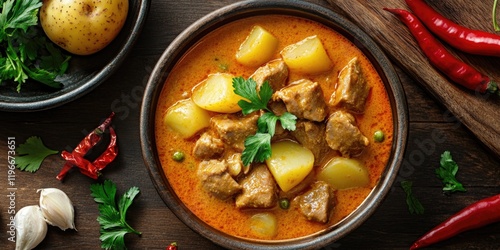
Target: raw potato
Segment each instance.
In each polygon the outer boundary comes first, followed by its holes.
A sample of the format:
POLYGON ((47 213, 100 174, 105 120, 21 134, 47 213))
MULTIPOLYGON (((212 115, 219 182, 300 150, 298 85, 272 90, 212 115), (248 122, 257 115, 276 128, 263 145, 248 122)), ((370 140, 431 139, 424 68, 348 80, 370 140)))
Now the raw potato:
POLYGON ((365 187, 369 185, 370 181, 369 174, 367 170, 364 165, 360 162, 354 159, 346 158, 342 157, 338 157, 331 160, 325 167, 321 169, 317 176, 318 180, 324 181, 328 183, 335 189, 345 189, 359 187, 365 187))
POLYGON ((283 59, 287 65, 291 70, 294 70, 309 74, 314 74, 324 72, 332 68, 333 64, 322 44, 321 40, 316 36, 310 36, 294 44, 292 44, 284 48, 281 52, 283 59))
POLYGON ((192 136, 202 129, 210 125, 210 117, 209 113, 205 110, 199 107, 190 99, 186 99, 177 102, 168 109, 164 117, 164 124, 180 134, 183 138, 187 138, 192 136))
POLYGON ((274 215, 270 213, 260 213, 253 215, 250 219, 250 227, 252 232, 257 235, 261 237, 271 238, 272 237, 276 235, 277 231, 277 221, 274 215))
POLYGON ((211 111, 222 113, 232 113, 242 110, 238 105, 238 101, 242 100, 242 97, 234 93, 234 89, 232 83, 233 75, 225 73, 215 73, 210 75, 193 89, 192 97, 191 97, 195 104, 204 109, 211 111))
POLYGON ((266 30, 259 26, 254 26, 250 33, 247 37, 245 41, 241 44, 239 49, 236 54, 236 58, 238 62, 246 66, 258 66, 264 63, 269 61, 275 53, 278 46, 278 39, 266 30))
POLYGON ((103 0, 99 1, 89 0, 44 0, 40 12, 40 22, 44 31, 51 41, 71 53, 78 55, 89 55, 98 52, 109 44, 118 34, 122 28, 126 20, 128 12, 129 4, 128 0, 103 0))
POLYGON ((271 157, 266 160, 266 163, 269 169, 279 186, 285 193, 297 185, 310 173, 313 168, 314 160, 314 155, 310 150, 297 143, 290 141, 282 141, 271 144, 271 149, 272 153, 271 157))

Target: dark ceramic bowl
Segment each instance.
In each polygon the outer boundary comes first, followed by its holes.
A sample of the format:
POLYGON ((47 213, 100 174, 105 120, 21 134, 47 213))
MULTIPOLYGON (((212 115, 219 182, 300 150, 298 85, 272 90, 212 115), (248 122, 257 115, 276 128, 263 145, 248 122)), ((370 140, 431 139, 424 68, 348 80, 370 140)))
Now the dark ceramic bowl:
POLYGON ((140 131, 143 156, 151 178, 160 196, 174 214, 190 228, 217 244, 232 249, 296 249, 315 249, 328 245, 344 236, 358 227, 375 211, 389 191, 396 177, 401 164, 407 138, 407 109, 405 97, 397 75, 390 62, 379 47, 359 28, 336 13, 328 9, 302 1, 281 0, 277 1, 246 1, 233 4, 211 13, 194 23, 183 32, 173 41, 160 58, 150 77, 145 93, 140 118, 140 131), (154 130, 155 112, 159 96, 169 72, 184 53, 203 36, 218 27, 234 20, 251 16, 267 14, 281 14, 292 15, 307 18, 324 24, 339 32, 349 39, 362 50, 376 68, 384 83, 388 93, 392 107, 394 130, 394 138, 390 158, 379 182, 360 207, 339 223, 326 231, 297 239, 277 241, 252 241, 231 236, 214 229, 193 215, 175 194, 166 178, 159 160, 156 148, 154 130))
POLYGON ((22 112, 44 110, 59 106, 74 100, 88 93, 102 83, 112 74, 116 71, 132 48, 137 39, 146 20, 150 4, 150 0, 129 0, 129 12, 125 23, 120 33, 107 47, 95 54, 88 56, 79 56, 73 55, 68 69, 66 73, 58 79, 63 83, 64 87, 58 90, 55 90, 40 83, 29 80, 23 84, 19 94, 16 90, 17 83, 9 83, 0 87, 0 110, 5 111, 22 112))

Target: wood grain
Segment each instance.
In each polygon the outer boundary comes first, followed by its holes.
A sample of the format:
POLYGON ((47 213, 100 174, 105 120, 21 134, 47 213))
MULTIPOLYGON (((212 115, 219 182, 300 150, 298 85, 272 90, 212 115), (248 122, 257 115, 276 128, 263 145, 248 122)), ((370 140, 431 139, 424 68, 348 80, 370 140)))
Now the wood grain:
MULTIPOLYGON (((369 34, 402 69, 416 80, 440 103, 448 109, 480 140, 496 155, 500 157, 500 124, 498 116, 498 111, 500 107, 500 100, 499 96, 485 95, 472 92, 452 83, 443 75, 430 65, 406 27, 402 23, 389 13, 383 10, 384 7, 409 9, 403 0, 372 1, 358 0, 328 0, 332 7, 340 10, 369 34)), ((490 16, 493 0, 481 1, 476 1, 472 5, 470 1, 460 0, 446 0, 444 1, 428 1, 430 5, 447 17, 460 24, 471 28, 485 30, 493 32, 490 16)), ((498 72, 499 58, 470 55, 449 47, 449 50, 463 60, 494 79, 500 80, 500 70, 498 72)))

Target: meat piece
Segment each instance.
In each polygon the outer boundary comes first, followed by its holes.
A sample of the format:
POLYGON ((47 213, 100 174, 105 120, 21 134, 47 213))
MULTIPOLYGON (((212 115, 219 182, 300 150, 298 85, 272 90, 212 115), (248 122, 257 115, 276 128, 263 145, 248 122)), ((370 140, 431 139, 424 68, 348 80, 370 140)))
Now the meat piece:
POLYGON ((238 150, 243 151, 244 147, 244 141, 248 136, 256 133, 257 129, 257 121, 259 116, 259 112, 255 112, 246 116, 242 117, 235 114, 230 114, 218 115, 211 118, 211 126, 225 144, 229 146, 238 150))
POLYGON ((305 215, 308 220, 324 223, 328 222, 331 212, 335 204, 333 191, 327 183, 322 181, 317 181, 311 185, 311 189, 299 197, 299 201, 300 211, 305 215))
POLYGON ((198 167, 197 174, 198 178, 199 178, 204 189, 216 197, 222 199, 227 199, 240 192, 242 188, 230 175, 227 170, 227 164, 225 160, 206 160, 201 162, 198 167))
POLYGON ((296 129, 293 131, 291 133, 302 146, 311 150, 314 155, 316 163, 320 161, 323 156, 330 150, 330 148, 326 141, 325 134, 326 127, 324 123, 313 122, 308 120, 298 120, 296 124, 296 129))
POLYGON ((194 156, 200 159, 209 159, 216 158, 222 155, 224 151, 224 144, 221 139, 216 137, 210 132, 204 132, 196 142, 192 152, 194 156))
POLYGON ((239 183, 243 187, 242 191, 236 198, 236 207, 241 208, 267 208, 275 206, 277 198, 277 186, 272 175, 268 169, 266 165, 258 165, 252 169, 249 175, 248 175, 239 183))
POLYGON ((341 106, 355 113, 363 113, 367 97, 369 93, 370 88, 367 83, 365 77, 363 76, 361 67, 359 61, 357 57, 355 57, 343 68, 339 74, 339 77, 336 89, 336 91, 334 92, 330 101, 333 106, 341 106))
POLYGON ((324 99, 323 92, 319 84, 306 79, 302 79, 294 82, 278 91, 273 94, 273 101, 282 100, 287 108, 287 111, 302 119, 306 119, 319 122, 324 120, 328 112, 326 103, 324 99))
POLYGON ((253 79, 257 82, 257 90, 259 90, 262 85, 265 81, 268 81, 271 87, 274 91, 278 90, 282 88, 286 85, 286 81, 288 77, 288 68, 284 61, 280 59, 276 59, 278 60, 274 60, 259 68, 249 77, 253 79))
POLYGON ((349 113, 345 111, 340 110, 333 113, 328 119, 326 127, 326 140, 328 144, 332 149, 340 151, 343 156, 348 157, 360 154, 363 150, 369 143, 369 141, 361 132, 356 125, 355 118, 349 113))
POLYGON ((242 161, 241 158, 241 153, 236 153, 229 155, 226 159, 226 160, 228 167, 228 171, 231 176, 237 176, 243 171, 245 174, 248 173, 250 166, 244 166, 242 161))

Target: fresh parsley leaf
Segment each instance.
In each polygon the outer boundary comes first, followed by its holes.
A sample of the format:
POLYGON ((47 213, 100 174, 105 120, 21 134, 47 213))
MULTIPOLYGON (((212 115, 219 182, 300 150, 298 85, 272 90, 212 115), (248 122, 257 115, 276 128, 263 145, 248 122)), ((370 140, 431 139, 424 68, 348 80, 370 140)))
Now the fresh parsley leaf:
POLYGON ((63 74, 67 70, 70 57, 65 55, 48 40, 38 26, 38 16, 39 8, 43 5, 40 0, 7 0, 2 2, 0 17, 0 83, 12 80, 17 83, 16 91, 20 92, 22 84, 29 78, 54 88, 61 88, 62 84, 56 81, 56 77, 63 74))
POLYGON ((422 204, 420 202, 413 194, 412 190, 412 186, 413 182, 404 180, 400 183, 402 187, 406 194, 406 202, 408 206, 410 214, 423 214, 424 212, 424 208, 422 204))
POLYGON ((257 133, 246 138, 244 143, 245 147, 241 157, 243 164, 247 166, 254 161, 263 162, 271 156, 271 135, 267 133, 263 133, 257 132, 257 133))
POLYGON ((94 197, 94 201, 98 203, 98 207, 100 214, 97 219, 100 225, 100 232, 101 247, 105 249, 126 249, 124 238, 127 233, 134 233, 140 235, 141 233, 132 228, 126 221, 126 214, 133 201, 140 191, 138 187, 132 187, 122 195, 117 205, 115 197, 117 190, 116 186, 111 180, 105 180, 103 184, 92 184, 90 188, 92 197, 94 197))
POLYGON ((458 191, 465 192, 466 190, 461 183, 457 181, 456 177, 455 177, 458 171, 458 164, 453 160, 450 151, 446 151, 441 155, 440 164, 440 168, 436 169, 436 173, 438 177, 442 180, 443 184, 444 184, 443 191, 448 192, 454 192, 458 191))
POLYGON ((257 134, 247 137, 245 141, 245 148, 242 154, 242 160, 244 165, 246 166, 255 161, 262 162, 269 158, 271 155, 271 139, 274 135, 276 130, 276 124, 279 120, 283 128, 291 131, 295 130, 295 126, 297 117, 289 112, 286 112, 280 116, 278 116, 271 111, 267 106, 272 97, 273 91, 270 85, 267 81, 262 84, 258 93, 257 92, 257 83, 250 77, 247 81, 242 77, 233 78, 234 93, 248 100, 241 100, 237 103, 242 109, 242 113, 246 115, 259 110, 267 111, 261 115, 257 122, 257 134))
POLYGON ((47 156, 59 153, 58 151, 52 150, 46 147, 43 143, 40 137, 32 136, 27 139, 26 142, 20 145, 16 149, 16 156, 15 160, 16 162, 17 168, 23 171, 36 172, 40 167, 43 161, 47 156))
POLYGON ((263 110, 270 111, 267 107, 267 104, 271 98, 273 90, 268 82, 265 82, 261 87, 259 93, 257 93, 257 83, 250 77, 247 81, 242 77, 233 78, 233 83, 234 93, 243 97, 250 101, 243 100, 239 100, 238 104, 242 109, 242 114, 247 115, 255 111, 263 109, 263 110))

